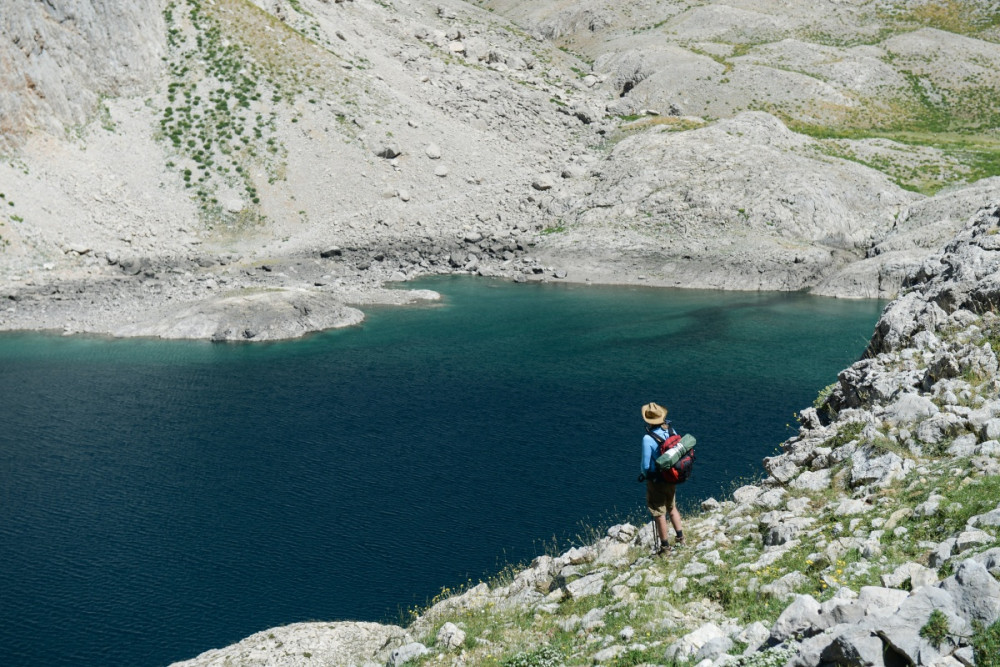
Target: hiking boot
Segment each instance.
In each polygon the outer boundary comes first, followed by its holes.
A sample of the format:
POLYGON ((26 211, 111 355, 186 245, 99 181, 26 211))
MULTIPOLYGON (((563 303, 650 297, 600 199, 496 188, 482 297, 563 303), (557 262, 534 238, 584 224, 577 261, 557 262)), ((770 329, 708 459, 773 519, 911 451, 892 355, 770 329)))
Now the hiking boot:
POLYGON ((658 557, 668 557, 671 553, 672 550, 670 545, 665 544, 660 546, 655 555, 658 557))
POLYGON ((682 549, 686 547, 686 542, 685 538, 680 538, 675 540, 674 548, 678 549, 682 549))

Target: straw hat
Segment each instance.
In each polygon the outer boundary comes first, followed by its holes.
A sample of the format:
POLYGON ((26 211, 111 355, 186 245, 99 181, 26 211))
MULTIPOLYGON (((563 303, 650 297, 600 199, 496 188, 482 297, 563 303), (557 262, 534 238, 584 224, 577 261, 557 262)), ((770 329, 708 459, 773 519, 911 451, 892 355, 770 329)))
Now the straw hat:
POLYGON ((651 425, 658 425, 663 424, 668 413, 666 408, 655 403, 647 403, 642 408, 642 415, 645 422, 651 425))

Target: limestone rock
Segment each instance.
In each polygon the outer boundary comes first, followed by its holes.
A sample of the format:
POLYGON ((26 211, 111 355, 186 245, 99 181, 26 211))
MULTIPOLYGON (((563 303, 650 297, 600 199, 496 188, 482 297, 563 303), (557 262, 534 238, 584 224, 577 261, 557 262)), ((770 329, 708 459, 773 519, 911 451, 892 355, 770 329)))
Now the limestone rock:
POLYGON ((868 629, 854 626, 849 626, 835 634, 833 641, 821 652, 821 660, 826 663, 841 665, 884 665, 884 656, 885 650, 881 638, 868 629))
POLYGON ((353 325, 361 322, 364 316, 361 311, 343 305, 337 297, 328 293, 299 290, 274 290, 238 292, 234 294, 225 294, 166 310, 143 322, 125 327, 114 333, 118 336, 149 336, 172 339, 182 338, 216 340, 278 340, 298 337, 310 332, 353 325))
POLYGON ((376 156, 386 159, 393 159, 402 155, 402 151, 397 144, 387 144, 375 152, 376 156))
POLYGON ((769 594, 779 599, 783 599, 788 597, 793 594, 796 589, 808 583, 809 579, 803 574, 799 572, 791 572, 772 582, 761 587, 761 592, 769 594))
POLYGON ((570 582, 565 586, 566 592, 573 598, 578 598, 587 597, 599 594, 603 591, 604 585, 603 575, 595 573, 570 582))
POLYGON ((970 558, 961 562, 956 569, 955 574, 940 583, 941 590, 950 592, 955 601, 955 606, 965 619, 978 621, 988 626, 1000 619, 1000 585, 982 564, 970 558))
POLYGON ((820 617, 821 606, 811 595, 798 595, 792 603, 788 605, 775 622, 771 629, 771 640, 777 643, 796 636, 815 634, 822 625, 820 617))
POLYGON ((930 664, 944 653, 955 647, 954 641, 950 635, 940 649, 935 647, 926 639, 920 636, 920 628, 926 624, 932 610, 936 609, 942 612, 948 620, 951 631, 955 633, 964 633, 969 625, 956 615, 954 602, 950 595, 942 589, 925 586, 904 600, 896 612, 889 614, 880 614, 870 617, 865 624, 880 636, 884 641, 899 657, 911 664, 930 664))
POLYGON ((913 423, 938 413, 939 409, 929 398, 912 393, 902 394, 895 402, 886 407, 884 417, 889 423, 895 425, 913 423))
POLYGON ((226 648, 209 650, 190 660, 174 663, 174 667, 224 667, 235 664, 247 667, 294 667, 302 664, 304 654, 309 654, 317 664, 332 664, 343 665, 370 662, 385 663, 398 648, 411 643, 411 638, 401 627, 372 623, 350 622, 326 623, 316 622, 294 624, 262 631, 226 648))
POLYGON ((440 629, 436 636, 436 644, 450 649, 456 649, 462 646, 466 638, 466 633, 458 627, 453 622, 446 622, 440 629))
POLYGON ((705 646, 714 640, 726 639, 726 635, 720 627, 713 623, 705 623, 667 648, 665 656, 669 660, 690 660, 705 646))
POLYGON ((387 667, 397 667, 414 660, 429 652, 426 646, 418 642, 410 642, 392 651, 386 663, 387 667))
POLYGON ((800 490, 814 492, 820 491, 829 487, 832 479, 832 472, 828 469, 823 469, 816 471, 805 471, 802 473, 790 483, 790 487, 800 490))
POLYGON ((550 190, 555 186, 555 182, 551 176, 546 174, 538 177, 532 181, 532 187, 538 191, 545 191, 550 190))
POLYGON ((850 475, 850 482, 851 486, 873 485, 879 487, 885 487, 897 479, 901 479, 913 467, 913 463, 910 459, 905 460, 896 453, 891 452, 878 456, 874 456, 860 449, 859 453, 855 455, 850 475))

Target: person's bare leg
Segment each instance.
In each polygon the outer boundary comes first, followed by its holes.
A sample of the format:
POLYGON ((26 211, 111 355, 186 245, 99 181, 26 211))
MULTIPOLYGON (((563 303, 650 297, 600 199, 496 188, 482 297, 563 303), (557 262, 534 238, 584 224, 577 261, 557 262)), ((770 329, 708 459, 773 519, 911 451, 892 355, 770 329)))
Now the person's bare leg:
MULTIPOLYGON (((679 512, 675 505, 670 511, 670 520, 675 532, 680 532, 682 529, 681 517, 679 512)), ((661 530, 664 532, 666 531, 666 524, 665 519, 661 530)))

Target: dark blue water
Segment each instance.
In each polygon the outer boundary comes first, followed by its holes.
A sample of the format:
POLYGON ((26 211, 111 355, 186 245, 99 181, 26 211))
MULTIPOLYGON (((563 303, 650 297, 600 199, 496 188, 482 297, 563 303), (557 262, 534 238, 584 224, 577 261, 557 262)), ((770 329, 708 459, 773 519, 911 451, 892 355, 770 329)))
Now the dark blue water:
POLYGON ((422 603, 442 588, 490 575, 506 562, 530 559, 555 537, 562 547, 584 528, 642 515, 642 486, 636 483, 642 426, 639 405, 652 400, 667 405, 678 429, 699 437, 696 473, 678 494, 688 504, 729 489, 734 478, 759 475, 761 460, 792 432, 785 424, 864 349, 881 305, 800 295, 672 291, 648 289, 523 285, 443 278, 428 283, 446 296, 438 306, 375 310, 363 326, 280 344, 230 345, 193 342, 131 341, 11 334, 0 337, 0 665, 163 665, 242 638, 264 628, 302 620, 399 620, 400 610, 422 603))

